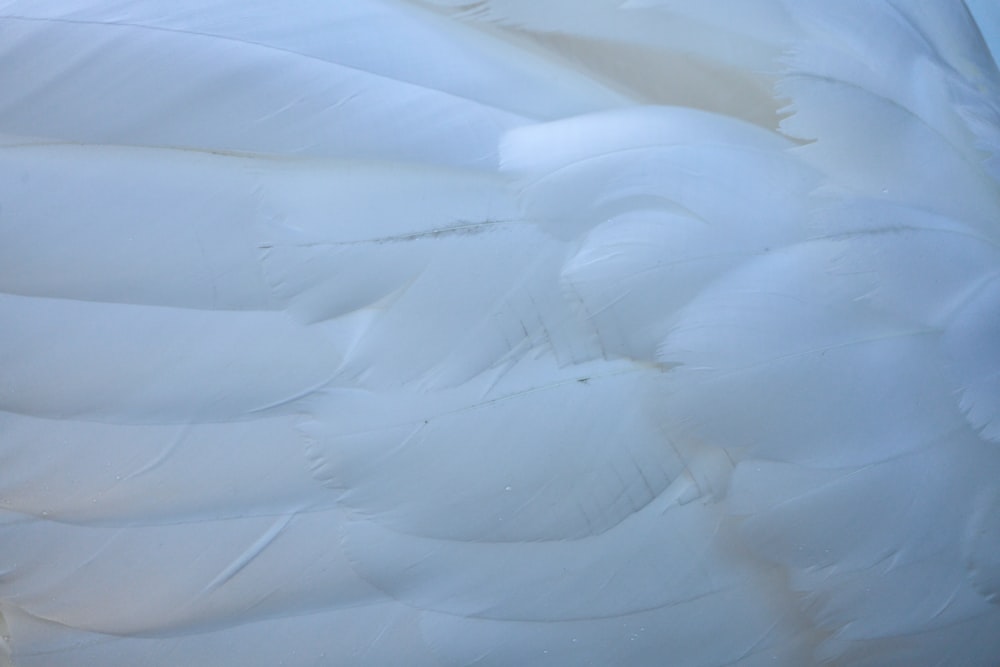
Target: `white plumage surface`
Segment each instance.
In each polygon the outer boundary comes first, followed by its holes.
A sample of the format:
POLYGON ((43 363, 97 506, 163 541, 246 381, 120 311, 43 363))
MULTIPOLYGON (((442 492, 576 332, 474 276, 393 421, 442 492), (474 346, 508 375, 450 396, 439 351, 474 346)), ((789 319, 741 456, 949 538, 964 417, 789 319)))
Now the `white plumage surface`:
POLYGON ((0 2, 0 660, 17 667, 458 666, 1000 665, 1000 74, 985 42, 1000 37, 1000 12, 987 2, 899 0, 569 0, 145 1, 0 2))

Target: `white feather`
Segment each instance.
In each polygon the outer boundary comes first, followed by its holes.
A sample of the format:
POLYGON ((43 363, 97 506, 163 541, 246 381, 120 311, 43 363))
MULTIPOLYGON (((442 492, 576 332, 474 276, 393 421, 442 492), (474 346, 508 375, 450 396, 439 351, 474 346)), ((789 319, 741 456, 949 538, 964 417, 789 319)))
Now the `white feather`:
POLYGON ((110 2, 0 2, 0 559, 0 664, 21 667, 168 665, 524 666, 995 665, 1000 659, 1000 77, 995 61, 998 12, 988 3, 654 0, 565 2, 368 0, 362 3, 110 2))

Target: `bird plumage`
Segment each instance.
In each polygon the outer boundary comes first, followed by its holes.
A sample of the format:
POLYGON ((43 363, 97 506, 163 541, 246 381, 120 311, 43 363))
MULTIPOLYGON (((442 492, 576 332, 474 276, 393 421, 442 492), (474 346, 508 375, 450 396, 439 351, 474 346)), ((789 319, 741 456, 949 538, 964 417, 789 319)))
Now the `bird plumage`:
POLYGON ((6 660, 16 667, 175 665, 993 665, 1000 659, 1000 162, 1000 75, 986 42, 996 43, 996 11, 987 4, 878 2, 640 0, 326 3, 84 2, 3 2, 0 56, 0 615, 6 660))

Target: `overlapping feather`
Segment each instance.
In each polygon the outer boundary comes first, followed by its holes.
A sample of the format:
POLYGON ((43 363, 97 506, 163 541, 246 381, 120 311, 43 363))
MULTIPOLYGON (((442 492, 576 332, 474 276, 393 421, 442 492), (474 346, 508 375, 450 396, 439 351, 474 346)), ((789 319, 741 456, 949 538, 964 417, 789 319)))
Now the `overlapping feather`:
POLYGON ((0 77, 0 508, 0 612, 11 665, 608 665, 993 665, 1000 653, 997 475, 1000 471, 1000 265, 996 152, 1000 76, 966 9, 945 3, 694 2, 480 3, 209 3, 4 3, 0 77))

